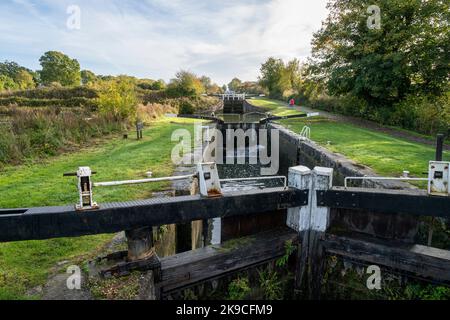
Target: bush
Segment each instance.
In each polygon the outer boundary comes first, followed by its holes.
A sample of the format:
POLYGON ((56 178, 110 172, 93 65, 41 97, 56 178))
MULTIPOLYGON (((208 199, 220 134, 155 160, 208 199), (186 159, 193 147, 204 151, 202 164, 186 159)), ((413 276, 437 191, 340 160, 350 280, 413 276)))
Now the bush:
MULTIPOLYGON (((14 90, 18 88, 18 86, 14 81, 14 80, 6 75, 0 74, 0 92, 6 90, 14 90)), ((10 91, 5 91, 8 92, 10 91)))
POLYGON ((318 109, 350 116, 358 117, 362 118, 386 125, 397 126, 409 130, 428 135, 433 135, 437 133, 445 133, 449 130, 450 124, 450 92, 440 97, 424 96, 416 96, 412 95, 408 96, 402 101, 392 106, 371 106, 365 101, 350 95, 338 98, 322 96, 322 97, 308 101, 307 106, 318 109))
POLYGON ((170 105, 156 104, 157 103, 153 104, 148 104, 144 105, 142 104, 138 105, 137 112, 137 116, 140 121, 142 121, 147 124, 156 119, 163 116, 164 114, 169 113, 176 113, 177 109, 174 107, 170 105))
POLYGON ((184 100, 180 103, 179 110, 179 114, 190 115, 188 114, 193 114, 195 110, 194 106, 188 101, 184 100))
POLYGON ((308 101, 306 105, 312 108, 314 108, 331 112, 338 112, 336 113, 342 112, 338 97, 337 98, 325 96, 321 96, 316 99, 310 100, 308 101))
POLYGON ((134 85, 131 81, 125 80, 113 80, 111 81, 103 82, 100 87, 99 97, 95 100, 97 101, 100 113, 113 116, 116 120, 134 120, 136 116, 137 104, 137 99, 134 85))
POLYGON ((176 74, 176 78, 171 80, 171 81, 167 87, 166 91, 169 97, 173 98, 184 97, 193 97, 198 96, 205 92, 205 88, 199 78, 194 74, 190 72, 181 70, 176 74))
POLYGON ((67 99, 36 99, 20 97, 10 97, 8 98, 0 98, 0 106, 9 106, 13 105, 21 107, 35 107, 39 108, 46 107, 57 107, 76 108, 83 107, 93 111, 97 110, 98 106, 96 101, 92 99, 88 99, 83 97, 75 97, 67 99))
POLYGON ((275 271, 270 271, 268 268, 267 270, 259 271, 259 280, 260 286, 264 293, 264 299, 269 300, 281 300, 283 297, 283 283, 279 280, 278 275, 275 271))
POLYGON ((94 89, 82 86, 79 87, 69 88, 46 87, 29 90, 6 92, 0 93, 0 98, 17 97, 22 97, 32 99, 70 99, 75 97, 80 98, 93 99, 98 97, 97 91, 94 89))
POLYGON ((240 278, 235 279, 230 283, 228 287, 228 291, 229 299, 232 300, 242 300, 246 298, 251 291, 251 290, 248 278, 242 278, 238 277, 240 278))
POLYGON ((403 101, 395 105, 389 117, 389 124, 403 127, 403 128, 417 131, 426 134, 446 133, 450 126, 450 92, 440 98, 409 96, 403 101))
POLYGON ((142 99, 144 104, 149 103, 160 103, 169 98, 169 97, 166 91, 162 90, 158 90, 160 91, 153 91, 147 92, 149 91, 144 91, 142 95, 142 99))
POLYGON ((142 99, 144 104, 159 104, 163 105, 170 106, 179 110, 182 108, 188 108, 183 111, 189 111, 191 107, 183 106, 189 104, 193 109, 192 113, 204 112, 212 109, 212 108, 220 103, 219 99, 215 97, 199 96, 193 97, 171 98, 167 95, 165 91, 157 91, 145 94, 142 99))

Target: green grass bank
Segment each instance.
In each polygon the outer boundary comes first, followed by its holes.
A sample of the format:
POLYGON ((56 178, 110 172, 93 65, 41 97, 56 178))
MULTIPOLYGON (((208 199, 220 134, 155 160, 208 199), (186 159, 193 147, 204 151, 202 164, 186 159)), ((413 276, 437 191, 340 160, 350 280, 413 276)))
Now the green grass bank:
MULTIPOLYGON (((177 129, 187 129, 193 132, 192 121, 165 118, 152 124, 144 132, 144 140, 138 141, 133 137, 127 140, 116 138, 109 141, 98 142, 97 145, 84 149, 79 152, 57 156, 38 164, 5 167, 0 173, 0 208, 6 208, 76 204, 77 198, 76 179, 63 177, 63 172, 73 172, 80 166, 89 166, 99 173, 94 176, 95 181, 103 181, 142 178, 147 171, 152 171, 155 177, 171 175, 174 168, 171 159, 171 151, 176 142, 171 142, 171 133, 177 129)), ((28 299, 34 297, 27 295, 27 290, 45 283, 51 271, 58 262, 70 260, 75 262, 93 256, 111 239, 113 235, 99 235, 77 238, 54 239, 43 241, 30 241, 0 244, 0 299, 28 299)), ((169 183, 155 183, 138 186, 126 186, 94 189, 94 197, 97 202, 123 201, 150 197, 153 191, 168 189, 169 183)))

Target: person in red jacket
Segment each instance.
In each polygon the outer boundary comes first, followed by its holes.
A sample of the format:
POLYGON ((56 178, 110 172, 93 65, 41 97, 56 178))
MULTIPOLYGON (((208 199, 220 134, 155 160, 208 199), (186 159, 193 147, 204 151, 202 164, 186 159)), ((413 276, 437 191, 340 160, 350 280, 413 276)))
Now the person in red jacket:
POLYGON ((295 100, 293 99, 292 98, 289 102, 290 107, 294 107, 295 105, 295 100))

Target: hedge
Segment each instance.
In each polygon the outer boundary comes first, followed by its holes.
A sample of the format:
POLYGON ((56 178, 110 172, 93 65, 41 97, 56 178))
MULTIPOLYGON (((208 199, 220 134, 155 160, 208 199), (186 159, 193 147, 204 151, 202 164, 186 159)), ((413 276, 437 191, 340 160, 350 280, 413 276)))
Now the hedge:
POLYGON ((21 97, 31 99, 61 99, 82 98, 91 99, 99 97, 96 90, 89 88, 79 86, 81 87, 65 88, 39 88, 30 90, 16 91, 12 91, 0 92, 0 98, 4 98, 21 97))
POLYGON ((15 105, 23 107, 64 107, 68 108, 83 107, 87 108, 93 111, 97 110, 98 106, 95 100, 82 97, 74 97, 66 99, 33 99, 22 97, 10 97, 8 98, 0 98, 0 106, 6 106, 15 105))

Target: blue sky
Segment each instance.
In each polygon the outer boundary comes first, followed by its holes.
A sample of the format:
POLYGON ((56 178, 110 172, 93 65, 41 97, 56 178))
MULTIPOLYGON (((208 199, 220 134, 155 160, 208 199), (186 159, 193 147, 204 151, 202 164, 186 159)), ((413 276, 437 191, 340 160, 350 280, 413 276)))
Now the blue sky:
POLYGON ((98 74, 130 74, 138 77, 169 80, 180 69, 190 70, 200 75, 206 74, 219 84, 228 83, 235 75, 243 80, 256 80, 260 64, 269 56, 291 59, 295 57, 304 60, 310 53, 310 44, 313 32, 318 30, 326 16, 326 0, 204 0, 132 0, 128 1, 112 0, 39 0, 1 0, 0 5, 0 60, 12 60, 32 69, 39 69, 39 57, 45 52, 51 50, 61 51, 78 60, 82 68, 91 70, 98 74), (72 4, 80 8, 80 29, 67 28, 67 20, 72 17, 67 11, 72 4))

